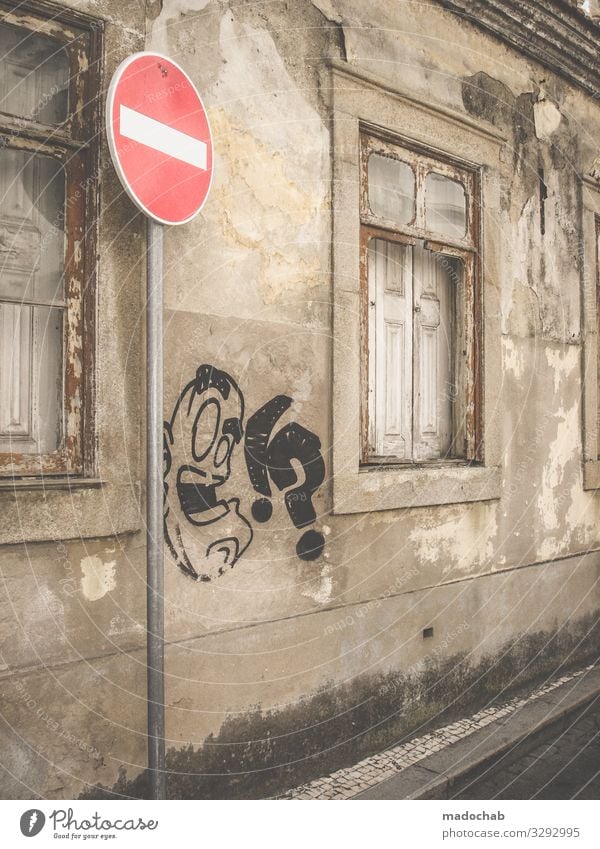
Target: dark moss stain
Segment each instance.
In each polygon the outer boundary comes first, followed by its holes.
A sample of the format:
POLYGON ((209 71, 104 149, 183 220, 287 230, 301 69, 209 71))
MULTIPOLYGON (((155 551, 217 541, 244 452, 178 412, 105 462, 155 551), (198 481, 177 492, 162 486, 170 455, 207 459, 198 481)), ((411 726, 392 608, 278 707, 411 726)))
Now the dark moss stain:
POLYGON ((511 125, 515 106, 515 97, 507 86, 483 72, 479 72, 471 76, 464 78, 462 82, 462 98, 464 107, 470 114, 501 127, 506 127, 511 125))
POLYGON ((501 205, 504 212, 509 211, 513 201, 523 207, 529 198, 538 191, 537 163, 538 155, 538 140, 536 140, 533 108, 535 93, 531 91, 515 96, 506 85, 482 71, 463 78, 461 89, 463 105, 468 113, 474 117, 488 121, 498 127, 508 138, 508 148, 512 153, 512 179, 504 186, 501 198, 501 205))
MULTIPOLYGON (((597 656, 600 626, 595 616, 550 634, 542 632, 520 636, 495 657, 486 657, 474 666, 467 656, 455 656, 442 662, 431 662, 418 673, 365 675, 346 685, 325 687, 297 704, 279 711, 255 710, 226 720, 217 735, 210 735, 199 748, 170 749, 167 756, 169 799, 256 799, 281 794, 289 788, 355 762, 386 747, 477 710, 499 697, 504 698, 520 689, 597 656)), ((129 779, 123 768, 114 787, 88 786, 80 799, 148 798, 148 773, 129 779)))
POLYGON ((229 0, 227 7, 238 21, 265 32, 272 40, 299 94, 318 110, 324 122, 329 120, 328 99, 312 98, 315 92, 321 93, 320 73, 323 67, 323 59, 332 57, 346 59, 346 49, 344 31, 341 25, 329 19, 308 0, 277 0, 268 4, 249 2, 245 0, 229 0))
POLYGON ((512 134, 513 153, 514 157, 513 165, 516 171, 524 154, 524 150, 529 140, 535 137, 535 130, 533 114, 534 92, 525 92, 516 97, 505 84, 483 72, 479 72, 462 80, 462 96, 463 104, 467 112, 475 117, 488 121, 506 132, 512 134))

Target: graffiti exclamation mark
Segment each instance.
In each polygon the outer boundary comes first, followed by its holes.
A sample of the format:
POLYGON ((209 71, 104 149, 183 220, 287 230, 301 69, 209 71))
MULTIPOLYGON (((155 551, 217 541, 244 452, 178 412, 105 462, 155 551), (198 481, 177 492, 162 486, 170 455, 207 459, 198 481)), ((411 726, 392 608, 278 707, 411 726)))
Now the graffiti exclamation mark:
MULTIPOLYGON (((245 441, 245 455, 249 476, 254 489, 263 497, 255 501, 252 507, 252 514, 257 522, 267 522, 272 514, 270 478, 280 491, 298 483, 298 476, 290 460, 297 460, 301 463, 305 476, 305 481, 286 492, 284 498, 288 513, 296 528, 303 528, 316 521, 316 513, 312 501, 313 496, 325 479, 325 464, 320 450, 321 444, 317 436, 294 421, 283 427, 270 442, 270 435, 275 424, 292 403, 292 398, 281 395, 272 399, 248 420, 245 441)), ((324 537, 320 532, 310 528, 301 536, 296 547, 297 555, 304 560, 315 560, 323 553, 324 537)))

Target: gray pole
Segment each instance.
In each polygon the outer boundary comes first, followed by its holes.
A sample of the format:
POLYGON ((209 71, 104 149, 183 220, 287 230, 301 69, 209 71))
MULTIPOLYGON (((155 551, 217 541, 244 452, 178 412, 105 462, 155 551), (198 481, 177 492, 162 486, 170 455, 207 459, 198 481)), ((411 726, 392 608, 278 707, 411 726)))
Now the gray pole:
POLYGON ((147 472, 146 476, 147 538, 147 688, 148 710, 148 759, 153 799, 166 799, 164 677, 164 563, 163 540, 163 230, 163 226, 147 218, 147 472))

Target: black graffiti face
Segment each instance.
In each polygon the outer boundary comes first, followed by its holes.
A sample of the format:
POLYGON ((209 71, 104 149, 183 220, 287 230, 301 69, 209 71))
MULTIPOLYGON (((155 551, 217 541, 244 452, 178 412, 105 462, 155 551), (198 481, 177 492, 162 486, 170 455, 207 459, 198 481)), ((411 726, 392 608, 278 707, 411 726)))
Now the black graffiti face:
POLYGON ((232 455, 243 434, 244 400, 238 386, 229 375, 209 365, 202 365, 197 371, 195 379, 186 385, 177 402, 170 421, 165 424, 164 445, 165 499, 165 538, 181 570, 198 580, 209 580, 233 565, 251 541, 252 533, 248 521, 240 514, 238 499, 222 500, 217 490, 230 478, 232 455), (190 527, 202 528, 204 532, 191 537, 190 527))
MULTIPOLYGON (((196 580, 210 580, 234 565, 251 543, 253 536, 251 524, 239 510, 239 498, 221 499, 218 491, 229 479, 235 450, 244 437, 244 398, 237 384, 230 375, 210 365, 201 365, 193 380, 185 386, 176 404, 170 421, 165 423, 164 448, 165 537, 174 558, 181 569, 196 580)), ((270 400, 249 419, 244 445, 246 466, 253 489, 262 496, 252 505, 252 515, 256 522, 267 522, 272 514, 270 480, 284 495, 284 503, 295 527, 303 529, 317 520, 312 498, 324 480, 325 468, 318 437, 296 422, 288 424, 271 437, 275 424, 293 402, 288 396, 280 395, 270 400), (291 460, 300 462, 304 473, 302 481, 298 477, 291 460)), ((298 557, 313 561, 323 553, 324 539, 320 532, 310 529, 301 536, 296 547, 298 557)))
POLYGON ((206 365, 199 368, 195 380, 189 383, 182 392, 170 422, 165 425, 165 453, 169 458, 167 466, 176 468, 176 491, 182 511, 190 522, 201 524, 205 521, 205 513, 216 507, 218 499, 216 490, 229 478, 231 471, 231 458, 235 445, 241 441, 244 406, 242 395, 234 381, 225 373, 206 365))

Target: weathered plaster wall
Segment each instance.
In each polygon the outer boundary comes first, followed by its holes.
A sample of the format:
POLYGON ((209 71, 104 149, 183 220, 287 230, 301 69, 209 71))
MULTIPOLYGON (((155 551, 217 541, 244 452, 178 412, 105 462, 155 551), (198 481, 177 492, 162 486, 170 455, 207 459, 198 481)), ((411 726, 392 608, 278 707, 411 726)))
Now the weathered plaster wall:
MULTIPOLYGON (((172 767, 192 773, 188 782, 172 779, 173 795, 259 795, 357 755, 427 720, 437 721, 449 704, 457 710, 588 652, 598 604, 598 498, 582 486, 580 207, 576 174, 589 171, 595 156, 600 113, 589 97, 454 15, 432 4, 328 0, 258 4, 220 0, 168 0, 149 4, 145 25, 136 6, 88 5, 95 13, 115 16, 107 28, 107 80, 119 60, 143 42, 180 62, 201 90, 211 120, 215 147, 215 179, 209 201, 196 221, 166 233, 166 328, 165 419, 170 420, 179 396, 204 362, 226 372, 240 388, 247 419, 277 394, 294 400, 272 432, 293 421, 320 440, 327 475, 312 498, 325 551, 315 561, 298 558, 295 547, 306 528, 296 529, 279 490, 272 486, 272 517, 263 524, 253 520, 252 505, 258 496, 248 478, 242 443, 232 448, 230 477, 216 489, 218 498, 233 502, 252 527, 253 538, 233 568, 211 582, 195 582, 166 557, 168 747, 172 767), (332 426, 332 199, 331 124, 323 72, 327 58, 341 59, 414 95, 493 128, 506 137, 497 162, 498 203, 484 206, 484 227, 494 231, 500 255, 484 267, 485 286, 500 302, 501 365, 484 399, 502 444, 502 496, 492 501, 332 516, 331 447, 337 437, 332 426), (253 771, 251 779, 200 779, 195 774, 228 772, 232 765, 253 771), (434 639, 423 640, 422 630, 434 626, 434 639), (329 742, 334 753, 318 759, 329 742), (292 759, 302 766, 282 769, 292 759)), ((47 744, 22 699, 10 698, 12 773, 33 792, 67 796, 78 793, 83 781, 111 786, 122 763, 130 779, 139 774, 144 758, 143 547, 139 535, 67 546, 78 591, 63 599, 56 585, 65 570, 49 542, 29 546, 26 573, 20 547, 3 553, 14 587, 6 614, 9 669, 29 667, 27 695, 39 705, 68 705, 70 723, 104 758, 79 753, 63 736, 47 744), (11 633, 33 591, 31 640, 12 646, 11 633), (66 764, 59 779, 45 762, 66 764)), ((141 423, 139 354, 141 223, 119 193, 109 168, 103 174, 100 353, 108 363, 101 375, 101 415, 109 434, 100 444, 102 473, 122 480, 138 464, 135 421, 141 423), (123 433, 133 455, 123 463, 123 433)), ((118 792, 144 792, 122 780, 118 792)), ((174 441, 186 430, 176 418, 174 441)))
MULTIPOLYGON (((598 556, 531 566, 598 548, 597 495, 582 488, 579 216, 577 174, 591 167, 597 107, 567 84, 442 9, 421 4, 330 0, 322 2, 258 4, 205 2, 150 7, 149 44, 181 60, 201 88, 212 122, 217 157, 214 190, 200 218, 188 227, 168 234, 167 415, 198 364, 208 362, 229 373, 242 386, 248 416, 276 393, 295 398, 289 415, 320 437, 328 475, 314 500, 326 546, 321 558, 305 563, 294 555, 298 534, 277 494, 271 522, 254 526, 255 538, 232 570, 211 583, 195 585, 173 568, 168 574, 169 680, 169 739, 175 750, 190 742, 197 746, 233 712, 240 722, 239 734, 252 736, 253 728, 242 719, 251 706, 288 712, 310 693, 363 677, 377 667, 398 675, 432 657, 421 630, 433 624, 442 646, 432 663, 465 651, 473 664, 502 655, 513 640, 532 632, 551 633, 568 618, 574 628, 597 608, 598 556), (484 226, 496 230, 501 249, 498 262, 485 268, 486 286, 499 289, 502 366, 485 393, 501 435, 503 479, 501 500, 357 515, 331 515, 330 448, 336 436, 331 423, 331 135, 322 70, 328 57, 341 59, 416 96, 493 126, 507 137, 497 163, 501 203, 484 207, 484 226), (477 578, 505 570, 498 578, 477 578)), ((239 445, 232 454, 232 476, 219 490, 220 498, 240 498, 240 510, 249 516, 254 494, 239 445)), ((306 703, 304 721, 311 723, 310 706, 306 703)))
MULTIPOLYGON (((140 506, 142 492, 141 437, 143 430, 143 369, 140 324, 144 319, 144 223, 121 192, 102 133, 99 173, 100 201, 97 295, 96 384, 97 474, 103 485, 55 487, 50 480, 37 490, 26 486, 0 489, 0 736, 0 796, 19 798, 41 796, 69 798, 78 792, 83 779, 112 782, 124 758, 140 769, 145 765, 145 563, 140 506)), ((104 80, 108 80, 119 62, 129 53, 143 48, 145 29, 144 9, 138 4, 106 0, 74 0, 63 5, 105 20, 104 80)))

